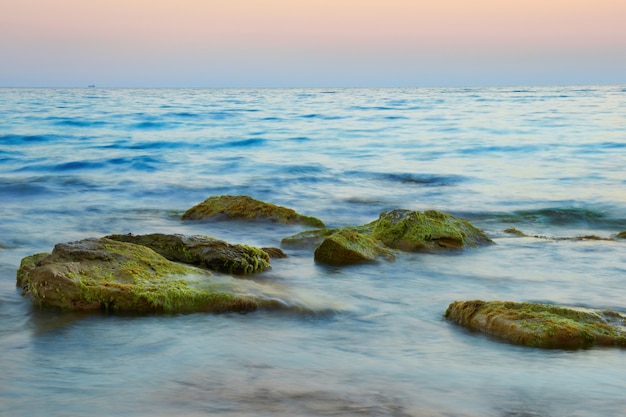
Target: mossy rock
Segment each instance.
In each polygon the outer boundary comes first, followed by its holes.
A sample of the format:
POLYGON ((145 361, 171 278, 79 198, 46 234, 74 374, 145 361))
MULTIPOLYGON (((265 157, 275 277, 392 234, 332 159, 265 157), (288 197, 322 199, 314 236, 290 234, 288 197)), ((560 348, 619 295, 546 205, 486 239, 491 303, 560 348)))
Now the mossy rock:
POLYGON ((504 230, 505 233, 510 234, 521 237, 528 237, 528 235, 521 231, 515 228, 508 228, 504 230))
POLYGON ((511 343, 533 347, 569 349, 586 348, 594 346, 615 346, 626 347, 626 317, 616 312, 573 309, 547 304, 493 301, 489 302, 475 300, 473 301, 458 301, 451 303, 444 315, 449 320, 472 330, 480 331, 507 341, 511 343))
POLYGON ((105 237, 113 240, 132 243, 148 247, 168 259, 172 261, 185 263, 220 272, 231 274, 247 274, 260 272, 270 267, 270 256, 266 251, 252 246, 233 244, 220 240, 200 235, 188 236, 177 234, 158 234, 136 235, 129 234, 123 235, 112 235, 105 237))
MULTIPOLYGON (((323 229, 306 230, 287 237, 281 240, 281 247, 284 247, 296 249, 313 249, 320 245, 325 239, 341 230, 343 228, 321 228, 323 229)), ((373 222, 362 226, 347 226, 351 229, 363 234, 370 235, 372 232, 373 222)))
POLYGON ((616 238, 622 239, 626 239, 626 231, 623 231, 619 233, 616 236, 616 238))
POLYGON ((248 196, 238 196, 225 195, 221 196, 213 196, 200 203, 186 211, 182 216, 182 220, 203 220, 207 219, 222 220, 234 219, 247 220, 264 220, 287 224, 301 224, 313 227, 324 227, 323 222, 317 218, 302 215, 292 209, 280 206, 254 199, 248 196))
POLYGON ((280 245, 283 247, 295 249, 311 249, 316 247, 328 237, 339 230, 335 228, 324 228, 322 229, 308 230, 300 232, 282 239, 280 245))
POLYGON ((261 247, 263 248, 259 248, 264 252, 271 258, 277 259, 282 258, 287 258, 288 256, 287 255, 282 249, 274 247, 261 247))
POLYGON ((331 265, 347 265, 366 262, 373 262, 381 258, 388 260, 393 260, 395 256, 392 251, 387 248, 380 242, 368 235, 361 233, 353 228, 343 228, 329 236, 314 250, 314 261, 331 265))
POLYGON ((480 245, 493 244, 492 240, 469 222, 449 214, 432 210, 422 212, 398 209, 381 213, 379 219, 373 222, 372 236, 381 241, 388 247, 408 251, 425 251, 445 249, 459 249, 465 247, 475 247, 480 245))
POLYGON ((266 295, 266 288, 251 281, 216 275, 208 271, 170 261, 148 247, 104 238, 92 238, 75 242, 57 244, 51 254, 37 254, 24 258, 17 273, 17 283, 36 305, 71 310, 100 310, 134 312, 247 312, 262 308, 285 308, 271 290, 266 295))

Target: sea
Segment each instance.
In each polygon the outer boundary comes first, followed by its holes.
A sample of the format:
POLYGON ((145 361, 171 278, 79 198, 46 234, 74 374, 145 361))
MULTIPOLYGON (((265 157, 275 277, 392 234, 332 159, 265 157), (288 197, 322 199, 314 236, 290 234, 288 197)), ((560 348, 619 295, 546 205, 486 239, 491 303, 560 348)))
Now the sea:
POLYGON ((129 417, 191 416, 606 417, 626 415, 626 350, 618 348, 540 349, 518 346, 457 326, 442 317, 450 303, 457 300, 530 301, 626 313, 626 240, 614 237, 626 228, 626 86, 622 85, 525 87, 216 89, 0 88, 0 416, 129 417), (399 253, 394 261, 338 267, 315 263, 312 248, 283 248, 288 258, 272 260, 272 270, 244 277, 278 289, 285 302, 304 307, 283 311, 261 310, 245 314, 132 314, 68 312, 36 307, 16 286, 16 272, 23 257, 52 250, 55 244, 115 233, 173 233, 208 236, 246 245, 280 247, 283 238, 307 229, 303 226, 237 221, 181 222, 181 214, 196 204, 215 195, 246 195, 320 218, 330 227, 366 224, 388 209, 440 210, 468 220, 492 238, 496 245, 442 253, 399 253), (513 227, 527 236, 506 233, 513 227))

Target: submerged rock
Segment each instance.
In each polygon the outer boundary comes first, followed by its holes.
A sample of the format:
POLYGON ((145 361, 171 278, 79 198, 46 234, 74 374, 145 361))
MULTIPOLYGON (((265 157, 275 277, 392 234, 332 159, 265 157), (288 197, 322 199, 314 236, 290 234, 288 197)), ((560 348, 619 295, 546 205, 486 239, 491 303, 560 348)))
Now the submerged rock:
POLYGON ((480 245, 490 244, 494 243, 490 238, 467 221, 446 213, 430 210, 422 212, 398 209, 381 213, 379 219, 373 222, 372 236, 381 241, 388 247, 408 251, 421 251, 462 248, 466 246, 474 247, 480 245))
POLYGON ((352 228, 343 228, 329 236, 315 249, 314 254, 315 261, 332 265, 346 265, 365 262, 371 262, 375 261, 379 258, 383 258, 389 260, 393 260, 395 256, 392 251, 387 248, 380 242, 368 235, 362 233, 352 228))
POLYGON ((292 209, 280 206, 254 199, 248 196, 238 196, 224 195, 210 197, 185 212, 182 217, 183 220, 224 219, 259 220, 266 220, 274 222, 289 224, 301 224, 313 227, 325 227, 322 221, 314 217, 305 216, 296 212, 292 209))
POLYGON ((220 240, 198 235, 188 236, 177 234, 157 234, 142 235, 111 235, 105 237, 113 240, 132 243, 148 247, 171 261, 186 263, 220 272, 231 274, 248 274, 262 271, 270 267, 270 257, 268 253, 261 249, 245 245, 233 244, 220 240))
POLYGON ((505 233, 515 235, 521 237, 528 237, 528 235, 521 231, 515 228, 508 228, 504 230, 505 233))
MULTIPOLYGON (((515 228, 508 228, 504 230, 505 233, 515 235, 519 237, 523 237, 554 241, 613 241, 616 239, 610 238, 602 237, 595 235, 583 235, 572 237, 551 237, 540 235, 529 235, 515 228)), ((619 238, 619 234, 615 237, 619 238)))
POLYGON ((532 303, 522 303, 495 301, 488 302, 476 300, 463 302, 459 301, 451 303, 444 315, 447 319, 472 330, 480 331, 503 339, 511 343, 534 347, 571 349, 586 348, 596 345, 603 346, 617 346, 626 347, 626 317, 616 312, 572 309, 553 305, 532 303))
POLYGON ((269 257, 269 258, 273 258, 277 259, 281 258, 285 258, 289 257, 287 255, 282 249, 274 247, 262 247, 261 250, 265 252, 269 257))
POLYGON ((65 310, 98 310, 140 312, 194 312, 198 311, 217 312, 247 312, 262 308, 284 308, 285 306, 270 289, 252 281, 235 279, 231 277, 215 275, 208 271, 170 261, 146 246, 104 238, 91 238, 75 242, 57 244, 51 254, 41 253, 24 258, 17 273, 17 285, 23 288, 23 295, 29 295, 34 303, 41 306, 56 307, 65 310))
POLYGON ((493 244, 492 240, 468 222, 445 213, 434 211, 421 212, 399 209, 380 213, 379 219, 364 225, 332 229, 328 228, 304 231, 282 239, 280 246, 294 248, 315 248, 314 256, 316 261, 334 265, 344 265, 362 262, 370 262, 382 258, 389 260, 396 257, 391 249, 407 251, 424 251, 446 249, 456 249, 468 246, 472 247, 483 244, 493 244))
POLYGON ((317 247, 326 238, 339 230, 335 228, 324 228, 322 229, 308 230, 300 232, 288 237, 281 239, 281 247, 284 247, 296 249, 308 249, 317 247))

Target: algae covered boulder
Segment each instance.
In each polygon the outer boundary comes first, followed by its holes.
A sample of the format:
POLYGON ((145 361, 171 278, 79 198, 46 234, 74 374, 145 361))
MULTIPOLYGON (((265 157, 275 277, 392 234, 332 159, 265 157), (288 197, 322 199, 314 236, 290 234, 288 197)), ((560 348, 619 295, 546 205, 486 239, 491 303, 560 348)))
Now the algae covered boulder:
POLYGON ((626 239, 626 231, 621 231, 623 232, 619 232, 616 236, 616 238, 622 239, 626 239))
POLYGON ((377 220, 373 224, 372 236, 391 248, 407 251, 425 251, 443 249, 454 249, 466 247, 475 247, 479 245, 492 244, 492 240, 469 222, 446 213, 430 210, 422 212, 398 209, 396 210, 382 212, 377 220))
POLYGON ((346 265, 367 262, 372 262, 382 258, 387 260, 391 260, 395 258, 393 252, 387 248, 374 238, 351 228, 343 228, 327 237, 323 241, 314 251, 314 258, 316 262, 332 265, 346 265))
POLYGON ((267 288, 253 282, 215 274, 208 271, 170 261, 146 246, 104 238, 91 238, 74 242, 57 244, 51 254, 41 253, 24 258, 17 273, 17 285, 23 288, 23 295, 29 295, 34 304, 66 310, 100 310, 138 312, 194 312, 198 311, 215 312, 247 312, 262 308, 282 307, 275 293, 267 288))
POLYGON ((264 220, 287 224, 301 224, 313 227, 324 227, 323 222, 317 218, 302 215, 292 209, 280 206, 254 199, 248 196, 238 196, 225 195, 210 197, 186 211, 182 216, 182 220, 202 220, 206 219, 223 220, 233 219, 248 220, 264 220))
POLYGON ((315 248, 329 236, 337 232, 340 229, 328 228, 321 228, 323 229, 306 230, 284 238, 281 241, 281 247, 285 247, 295 249, 304 249, 315 248))
POLYGON ((533 347, 570 349, 587 348, 595 345, 602 346, 617 346, 626 347, 626 317, 616 312, 575 309, 546 304, 493 301, 489 302, 476 300, 472 301, 458 301, 451 303, 444 315, 449 320, 472 330, 480 331, 507 341, 511 343, 533 347))
POLYGON ((198 235, 188 236, 177 234, 157 234, 137 235, 128 234, 107 236, 108 239, 136 244, 148 247, 171 261, 181 262, 229 274, 248 274, 262 271, 270 267, 270 257, 267 251, 246 245, 233 244, 220 240, 198 235))

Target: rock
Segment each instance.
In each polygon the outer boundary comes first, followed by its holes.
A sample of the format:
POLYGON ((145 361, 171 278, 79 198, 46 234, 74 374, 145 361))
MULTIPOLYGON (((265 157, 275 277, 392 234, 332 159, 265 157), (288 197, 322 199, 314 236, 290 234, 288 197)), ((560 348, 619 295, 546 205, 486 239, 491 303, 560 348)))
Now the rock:
POLYGON ((322 228, 324 229, 307 230, 282 239, 281 242, 281 247, 284 247, 296 249, 308 249, 317 247, 326 238, 339 230, 335 228, 332 229, 328 228, 322 228))
POLYGON ((379 241, 352 228, 343 228, 326 238, 314 251, 314 258, 316 262, 332 265, 345 265, 375 261, 379 258, 383 258, 389 260, 393 260, 396 256, 379 241))
POLYGON ((528 235, 521 231, 515 228, 508 228, 504 230, 505 233, 515 235, 521 237, 528 237, 528 235))
POLYGON ((596 345, 603 346, 617 346, 626 347, 626 317, 615 312, 573 309, 553 305, 532 303, 522 303, 495 301, 489 302, 475 300, 466 302, 457 301, 450 304, 444 316, 448 319, 462 326, 498 337, 511 343, 534 347, 567 349, 586 348, 596 345))
POLYGON ((626 231, 623 231, 619 233, 616 236, 616 238, 622 239, 626 239, 626 231))
POLYGON ((270 255, 261 249, 245 245, 231 244, 221 240, 199 235, 187 236, 176 234, 158 234, 136 235, 128 234, 126 235, 111 235, 105 237, 113 240, 132 243, 148 247, 171 261, 186 263, 220 272, 231 274, 248 274, 262 271, 270 267, 270 255))
POLYGON ((512 234, 521 237, 525 237, 539 239, 554 241, 611 241, 615 240, 612 238, 608 238, 602 237, 595 235, 584 235, 572 237, 551 237, 540 235, 534 235, 530 236, 519 230, 515 228, 509 228, 504 230, 505 233, 512 234))
POLYGON ((270 258, 277 258, 275 259, 281 258, 285 258, 289 257, 287 255, 282 249, 274 247, 262 247, 261 250, 265 252, 270 258))
POLYGON ((379 219, 373 222, 372 236, 381 241, 388 247, 408 251, 423 251, 461 248, 466 246, 475 247, 479 245, 491 244, 494 242, 482 232, 466 221, 449 214, 431 210, 422 212, 398 209, 381 213, 379 219))
POLYGON ((213 196, 186 211, 182 216, 182 220, 225 219, 258 220, 267 220, 280 223, 289 224, 301 224, 313 227, 325 227, 322 221, 314 217, 305 216, 297 213, 292 209, 260 201, 247 196, 235 196, 225 195, 223 196, 213 196))
POLYGON ((272 289, 251 281, 216 275, 208 271, 172 262, 145 246, 103 238, 92 238, 75 242, 57 244, 51 254, 37 254, 24 258, 17 273, 17 283, 32 300, 37 305, 68 310, 98 310, 140 312, 247 312, 262 308, 286 308, 272 289))

